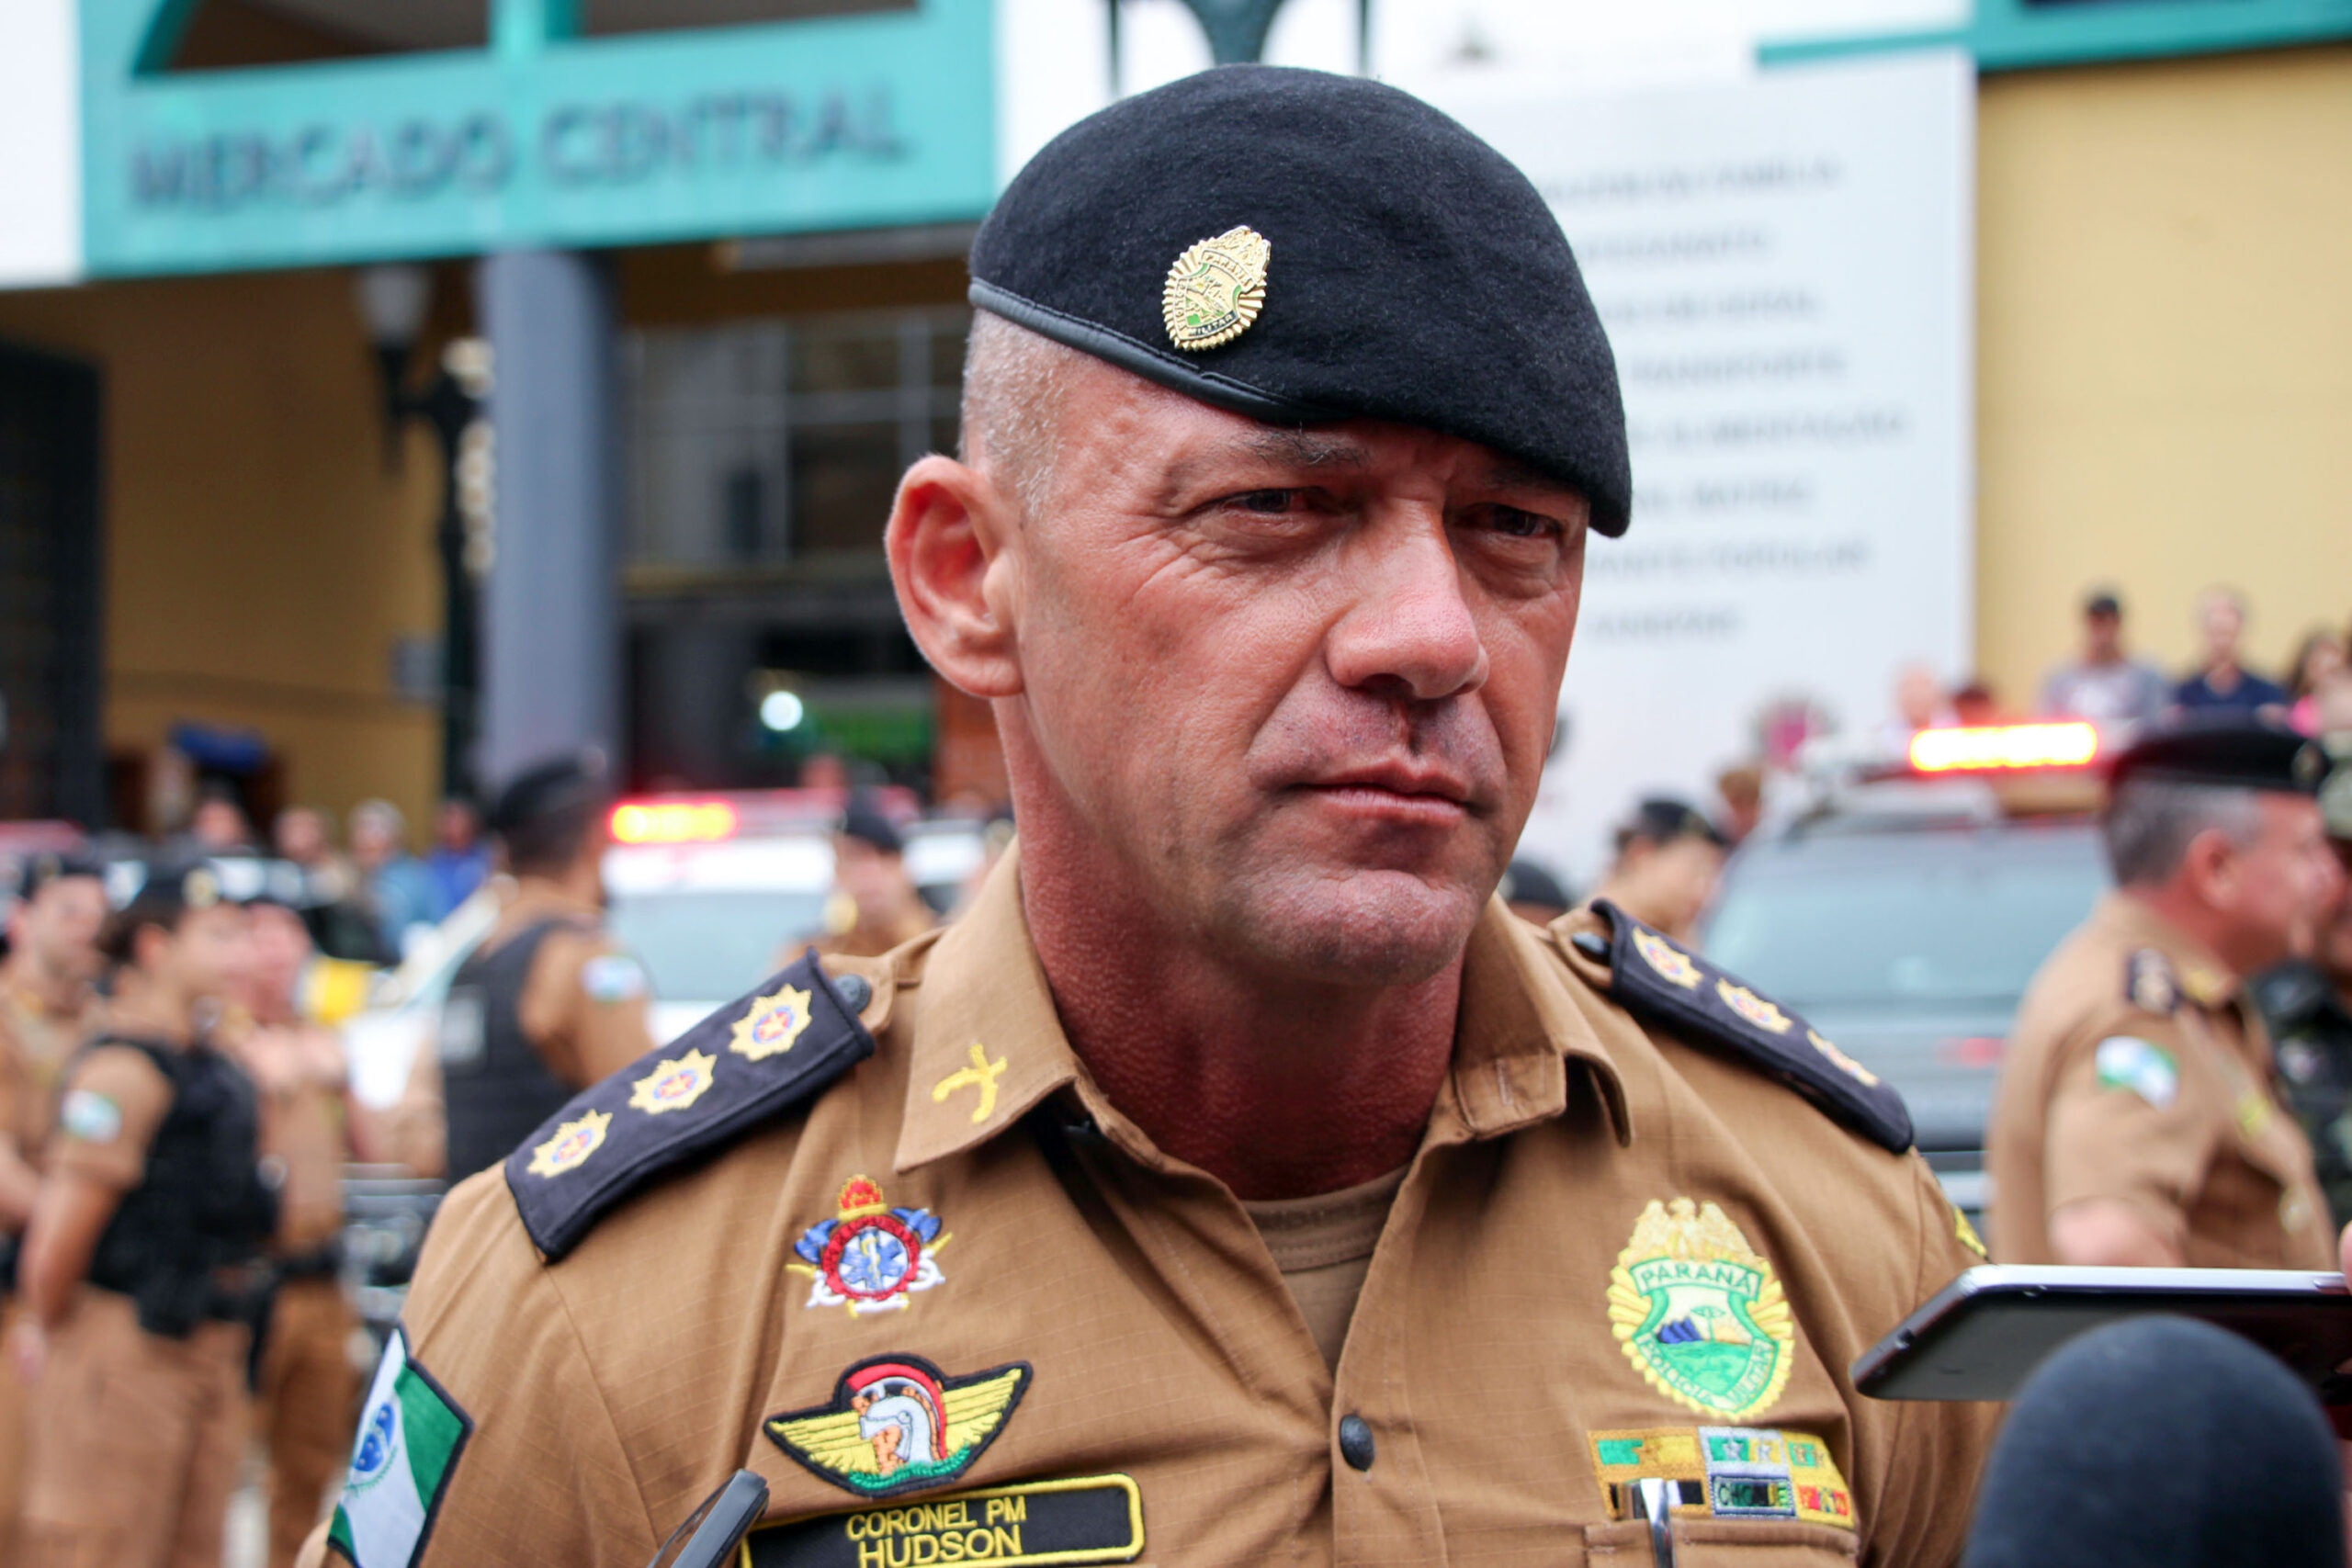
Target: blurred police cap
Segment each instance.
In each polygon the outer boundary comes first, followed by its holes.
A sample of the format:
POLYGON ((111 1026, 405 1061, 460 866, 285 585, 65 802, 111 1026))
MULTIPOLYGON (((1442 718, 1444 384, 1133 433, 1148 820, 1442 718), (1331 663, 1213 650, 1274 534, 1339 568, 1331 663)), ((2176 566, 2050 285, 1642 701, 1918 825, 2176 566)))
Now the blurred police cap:
POLYGON ((2309 795, 2318 794, 2330 771, 2329 758, 2321 746, 2284 724, 2255 716, 2232 713, 2193 714, 2151 727, 2135 737, 2111 764, 2109 780, 2115 789, 2137 779, 2309 795))

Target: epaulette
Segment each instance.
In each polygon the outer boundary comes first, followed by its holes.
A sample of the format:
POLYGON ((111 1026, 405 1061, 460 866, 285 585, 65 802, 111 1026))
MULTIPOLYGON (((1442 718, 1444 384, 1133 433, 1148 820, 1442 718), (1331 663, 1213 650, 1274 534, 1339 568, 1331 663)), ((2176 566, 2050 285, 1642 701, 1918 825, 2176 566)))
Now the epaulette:
POLYGON ((1897 1154, 1912 1147, 1915 1136, 1911 1117, 1899 1094, 1803 1020, 1603 899, 1591 907, 1611 924, 1614 939, 1605 946, 1589 931, 1574 940, 1580 952, 1611 964, 1611 996, 1631 1013, 1692 1043, 1724 1051, 1758 1066, 1807 1098, 1836 1122, 1897 1154))
POLYGON ((2181 999, 2181 986, 2166 955, 2155 948, 2143 948, 2133 951, 2126 960, 2124 981, 2125 998, 2137 1010, 2160 1016, 2169 1016, 2177 1010, 2181 999))
POLYGON ((526 1228, 548 1263, 560 1259, 615 1206, 666 1172, 725 1145, 762 1122, 809 1100, 876 1051, 876 1043, 856 1017, 872 992, 861 976, 830 979, 808 953, 747 996, 718 1010, 671 1043, 574 1097, 508 1156, 503 1171, 526 1228))

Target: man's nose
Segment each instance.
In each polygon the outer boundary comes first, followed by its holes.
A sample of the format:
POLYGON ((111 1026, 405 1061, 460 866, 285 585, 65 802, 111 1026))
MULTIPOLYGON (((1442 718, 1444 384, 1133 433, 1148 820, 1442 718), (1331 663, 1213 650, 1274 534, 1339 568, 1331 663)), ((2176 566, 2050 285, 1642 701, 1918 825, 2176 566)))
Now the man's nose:
POLYGON ((1332 676, 1341 686, 1420 701, 1434 701, 1476 691, 1487 681, 1489 662, 1442 515, 1433 507, 1425 513, 1381 518, 1363 530, 1348 563, 1351 603, 1327 638, 1327 660, 1332 676))

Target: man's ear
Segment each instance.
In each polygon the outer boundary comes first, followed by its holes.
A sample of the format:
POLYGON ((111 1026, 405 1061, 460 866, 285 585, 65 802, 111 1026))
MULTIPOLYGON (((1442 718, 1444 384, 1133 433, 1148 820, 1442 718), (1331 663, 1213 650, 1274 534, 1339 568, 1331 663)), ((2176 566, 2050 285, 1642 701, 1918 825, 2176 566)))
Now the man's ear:
POLYGON ((2238 878, 2238 852, 2227 833, 2219 829, 2207 829, 2194 835, 2183 854, 2181 872, 2190 890, 2206 906, 2225 910, 2234 907, 2238 878))
POLYGON ((935 670, 956 687, 983 699, 1013 696, 1023 689, 1013 620, 1018 598, 1018 553, 1009 547, 1018 521, 1013 507, 988 478, 959 461, 933 454, 919 460, 901 479, 886 533, 886 547, 898 601, 910 632, 935 670))

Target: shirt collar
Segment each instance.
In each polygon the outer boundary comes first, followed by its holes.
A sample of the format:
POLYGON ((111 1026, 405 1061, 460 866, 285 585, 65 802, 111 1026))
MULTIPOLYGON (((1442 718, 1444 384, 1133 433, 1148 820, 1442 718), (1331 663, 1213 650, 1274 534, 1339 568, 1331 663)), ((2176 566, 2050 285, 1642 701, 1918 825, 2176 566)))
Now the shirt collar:
MULTIPOLYGON (((990 1141, 1057 1090, 1074 1085, 1096 1118, 1154 1165, 1147 1140, 1105 1103, 1068 1041, 1026 926, 1019 891, 1017 845, 1003 855, 970 908, 932 947, 920 977, 907 1095, 894 1165, 900 1173, 990 1141)), ((1573 1060, 1603 1100, 1621 1144, 1632 1139, 1623 1089, 1611 1055, 1570 995, 1570 979, 1556 956, 1544 951, 1550 938, 1491 899, 1474 928, 1466 951, 1453 1063, 1433 1108, 1430 1137, 1448 1141, 1490 1138, 1563 1114, 1567 1105, 1573 1060)))
POLYGON ((2180 992, 2201 1007, 2213 1010, 2230 1004, 2240 989, 2241 978, 2210 949, 2177 927, 2140 899, 2118 889, 2106 895, 2098 911, 2098 921, 2129 949, 2154 948, 2171 964, 2180 992))

